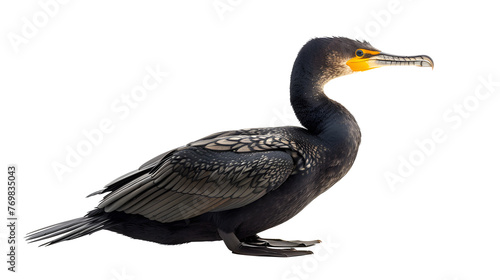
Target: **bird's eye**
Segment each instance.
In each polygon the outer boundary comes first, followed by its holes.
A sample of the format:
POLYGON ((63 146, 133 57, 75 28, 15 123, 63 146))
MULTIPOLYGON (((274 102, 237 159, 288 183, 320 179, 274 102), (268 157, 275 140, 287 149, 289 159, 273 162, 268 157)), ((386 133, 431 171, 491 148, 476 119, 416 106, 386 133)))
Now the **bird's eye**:
POLYGON ((356 53, 355 53, 357 57, 361 57, 365 54, 364 53, 361 49, 356 50, 356 53))

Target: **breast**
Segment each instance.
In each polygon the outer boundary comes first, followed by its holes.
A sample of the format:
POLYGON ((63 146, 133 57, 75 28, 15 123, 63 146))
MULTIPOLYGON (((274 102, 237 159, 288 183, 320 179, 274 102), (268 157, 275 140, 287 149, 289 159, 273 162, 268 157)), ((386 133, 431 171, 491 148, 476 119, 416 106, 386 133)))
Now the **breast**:
POLYGON ((319 135, 306 137, 305 141, 300 141, 301 145, 305 146, 304 150, 306 151, 305 156, 310 163, 311 169, 309 172, 313 174, 315 184, 318 191, 318 195, 322 193, 331 187, 346 175, 352 166, 356 158, 361 139, 361 134, 358 126, 354 118, 348 118, 332 124, 329 128, 319 135))

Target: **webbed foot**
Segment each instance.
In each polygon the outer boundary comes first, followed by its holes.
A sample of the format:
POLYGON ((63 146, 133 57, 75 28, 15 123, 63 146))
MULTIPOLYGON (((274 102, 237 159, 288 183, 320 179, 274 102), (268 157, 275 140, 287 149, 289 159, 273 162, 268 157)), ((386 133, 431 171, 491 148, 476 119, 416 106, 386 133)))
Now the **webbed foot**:
POLYGON ((226 245, 232 252, 236 254, 256 256, 285 257, 301 256, 306 255, 313 254, 313 251, 303 250, 295 250, 293 247, 304 247, 313 245, 319 243, 319 240, 311 241, 287 241, 276 239, 262 239, 257 236, 250 238, 246 238, 242 243, 233 232, 227 233, 219 229, 218 231, 220 236, 226 245), (270 248, 271 247, 291 247, 293 248, 286 248, 282 249, 270 248))
POLYGON ((257 235, 255 235, 244 239, 242 243, 255 246, 276 247, 307 247, 312 246, 316 244, 321 243, 321 240, 304 241, 298 240, 290 240, 290 241, 278 239, 272 239, 262 238, 257 235))

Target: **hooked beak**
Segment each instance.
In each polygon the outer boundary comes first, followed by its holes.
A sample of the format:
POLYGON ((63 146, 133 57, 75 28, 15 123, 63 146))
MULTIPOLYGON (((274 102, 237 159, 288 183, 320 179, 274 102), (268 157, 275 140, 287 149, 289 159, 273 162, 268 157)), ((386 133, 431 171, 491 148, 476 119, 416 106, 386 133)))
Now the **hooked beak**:
POLYGON ((432 59, 428 56, 424 55, 412 56, 400 56, 392 55, 376 51, 366 50, 363 49, 363 56, 357 56, 347 61, 346 64, 354 71, 363 71, 372 69, 384 66, 407 66, 428 67, 432 67, 433 69, 434 64, 432 59))

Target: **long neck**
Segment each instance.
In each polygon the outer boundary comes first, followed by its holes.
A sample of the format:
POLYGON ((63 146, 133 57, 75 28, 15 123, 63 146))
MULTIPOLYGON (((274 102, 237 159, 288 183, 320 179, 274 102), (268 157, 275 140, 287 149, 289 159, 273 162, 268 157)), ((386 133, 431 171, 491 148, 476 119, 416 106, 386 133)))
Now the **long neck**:
POLYGON ((342 105, 328 98, 323 91, 323 86, 328 80, 324 78, 318 73, 311 71, 309 67, 305 67, 296 61, 292 72, 290 89, 291 97, 291 103, 297 117, 303 126, 312 133, 318 135, 323 134, 336 127, 340 124, 352 125, 357 126, 353 117, 342 105), (347 124, 346 121, 350 122, 347 124))

